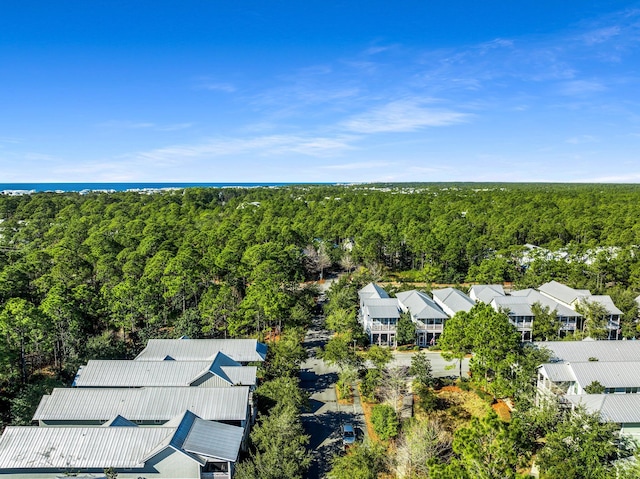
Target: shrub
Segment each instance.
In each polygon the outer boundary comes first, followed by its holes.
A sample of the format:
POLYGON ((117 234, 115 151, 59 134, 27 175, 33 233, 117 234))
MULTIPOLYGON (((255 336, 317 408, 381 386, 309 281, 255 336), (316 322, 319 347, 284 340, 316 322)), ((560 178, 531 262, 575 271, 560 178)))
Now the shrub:
POLYGON ((391 406, 384 404, 373 406, 371 418, 374 430, 381 440, 387 440, 396 437, 398 433, 399 423, 397 415, 394 409, 391 406))

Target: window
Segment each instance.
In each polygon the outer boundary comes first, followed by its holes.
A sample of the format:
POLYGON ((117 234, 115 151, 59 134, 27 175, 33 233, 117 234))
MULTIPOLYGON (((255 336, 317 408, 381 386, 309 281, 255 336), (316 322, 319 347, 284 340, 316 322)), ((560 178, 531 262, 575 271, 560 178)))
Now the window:
POLYGON ((226 462, 207 462, 203 468, 203 472, 228 472, 228 463, 226 462))

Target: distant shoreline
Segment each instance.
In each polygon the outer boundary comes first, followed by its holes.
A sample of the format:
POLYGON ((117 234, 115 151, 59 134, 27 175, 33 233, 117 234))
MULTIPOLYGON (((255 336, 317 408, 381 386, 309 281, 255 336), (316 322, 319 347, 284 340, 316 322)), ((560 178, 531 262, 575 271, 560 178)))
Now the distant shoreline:
MULTIPOLYGON (((135 182, 127 183, 110 182, 106 183, 0 183, 0 194, 11 195, 19 195, 46 192, 66 193, 71 192, 85 193, 92 192, 124 192, 128 191, 143 192, 149 192, 189 188, 225 188, 236 187, 241 188, 274 187, 310 184, 321 184, 319 183, 244 183, 240 182, 218 183, 165 182, 135 182)), ((337 183, 326 183, 326 185, 334 185, 337 183)))

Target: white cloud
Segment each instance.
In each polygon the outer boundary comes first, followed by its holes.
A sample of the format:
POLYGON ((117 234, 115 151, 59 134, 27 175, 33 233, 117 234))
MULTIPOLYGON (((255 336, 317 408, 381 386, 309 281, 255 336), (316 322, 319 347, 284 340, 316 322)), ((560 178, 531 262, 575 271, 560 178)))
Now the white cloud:
POLYGON ((563 82, 560 87, 560 92, 565 95, 570 96, 579 96, 586 95, 603 91, 607 89, 604 85, 596 81, 586 80, 576 80, 574 81, 563 82))
POLYGON ((319 169, 336 170, 356 170, 371 169, 388 168, 394 165, 390 162, 381 162, 357 162, 340 164, 324 165, 320 166, 319 169))
POLYGON ((322 137, 287 135, 273 135, 251 138, 229 138, 213 139, 190 145, 175 145, 129 155, 136 159, 152 162, 156 165, 173 166, 187 160, 209 159, 250 153, 259 156, 276 156, 290 154, 299 154, 314 157, 328 157, 337 155, 354 148, 351 144, 358 138, 354 136, 328 137, 322 137))
POLYGON ((362 133, 407 132, 412 132, 427 127, 446 126, 466 122, 470 118, 469 114, 443 109, 439 109, 421 106, 425 101, 415 100, 401 100, 389 103, 381 107, 375 108, 365 113, 355 116, 343 123, 344 127, 351 131, 362 133))
POLYGON ((621 31, 621 27, 617 26, 613 26, 595 29, 584 34, 583 37, 584 42, 588 45, 603 43, 607 41, 613 37, 620 35, 621 31))
POLYGON ((205 90, 218 91, 228 93, 233 93, 238 90, 233 84, 227 83, 206 82, 199 85, 195 88, 205 90))
POLYGON ((595 137, 591 135, 580 135, 582 136, 573 137, 566 140, 566 143, 573 144, 578 144, 591 143, 597 141, 596 137, 595 137))

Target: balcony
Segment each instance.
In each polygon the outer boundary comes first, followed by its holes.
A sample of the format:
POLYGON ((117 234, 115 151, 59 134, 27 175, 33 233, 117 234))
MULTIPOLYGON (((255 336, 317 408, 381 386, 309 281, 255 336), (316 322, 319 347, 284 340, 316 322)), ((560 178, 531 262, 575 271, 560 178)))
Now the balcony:
POLYGON ((395 332, 398 325, 394 324, 388 324, 372 323, 367 326, 369 331, 381 332, 395 332))
POLYGON ((417 333, 418 332, 438 333, 442 332, 444 328, 444 324, 426 324, 419 322, 415 324, 417 333))

